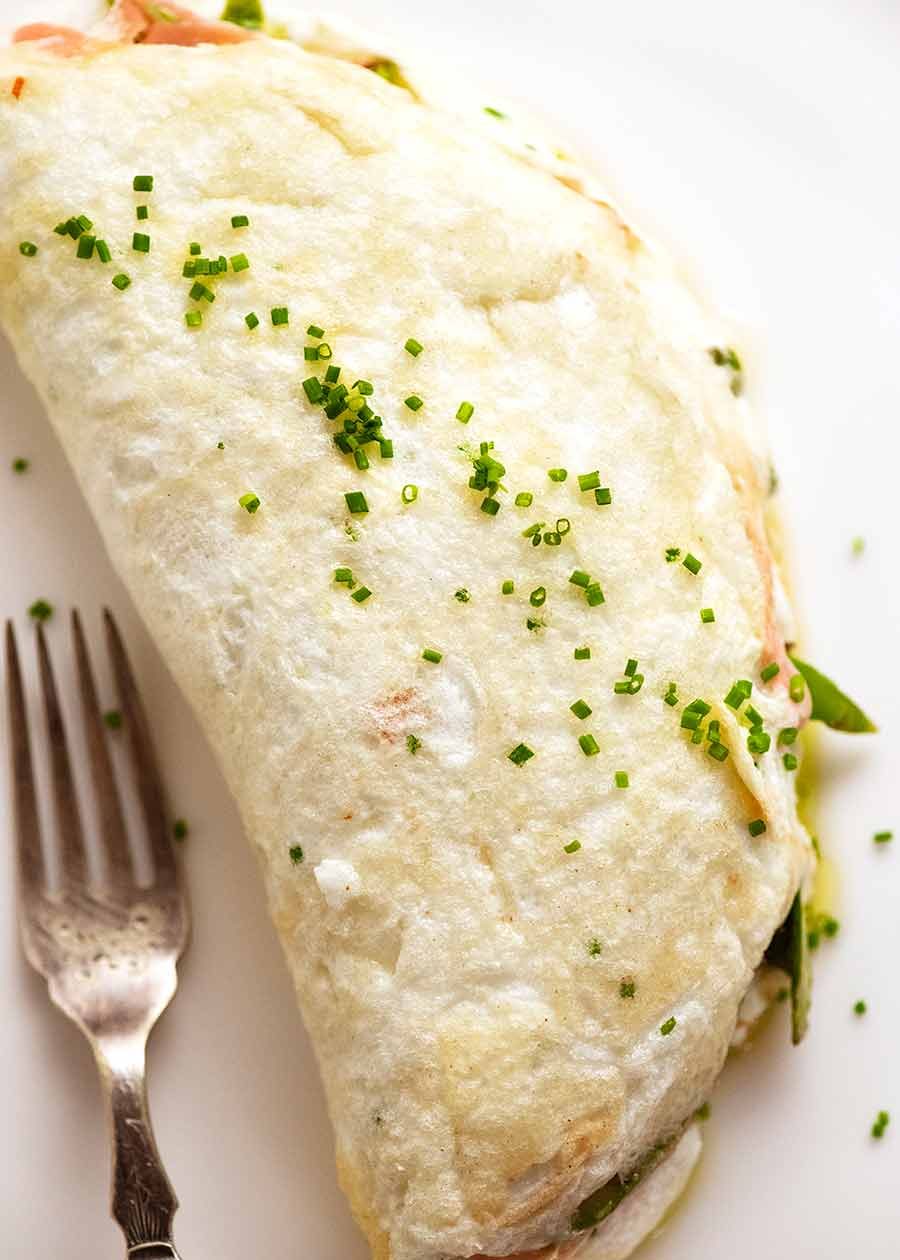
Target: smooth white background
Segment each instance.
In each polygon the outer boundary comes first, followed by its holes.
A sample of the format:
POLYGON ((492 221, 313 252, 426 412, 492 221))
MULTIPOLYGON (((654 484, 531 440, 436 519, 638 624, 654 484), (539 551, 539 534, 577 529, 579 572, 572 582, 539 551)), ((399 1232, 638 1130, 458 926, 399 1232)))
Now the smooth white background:
MULTIPOLYGON (((900 678, 899 669, 900 180, 898 173, 900 11, 891 0, 823 0, 819 3, 619 0, 342 0, 343 11, 376 30, 431 49, 484 87, 492 105, 526 100, 557 124, 563 143, 588 152, 634 220, 690 264, 701 285, 745 325, 752 395, 769 425, 791 531, 808 654, 872 711, 883 731, 874 739, 826 736, 819 815, 822 845, 839 863, 840 938, 819 953, 812 1032, 801 1049, 791 1049, 781 1011, 750 1052, 732 1061, 713 1101, 705 1159, 685 1202, 641 1260, 896 1258, 900 1244, 900 840, 876 851, 871 833, 899 825, 900 678), (894 1113, 894 1127, 879 1145, 868 1136, 873 1115, 883 1106, 894 1113), (870 1002, 863 1021, 850 1012, 858 996, 870 1002), (867 539, 863 557, 850 555, 854 535, 867 539)), ((181 989, 151 1044, 153 1109, 160 1144, 182 1201, 177 1233, 185 1260, 363 1260, 366 1253, 335 1184, 330 1134, 313 1061, 266 913, 254 862, 200 732, 132 614, 39 406, 5 349, 0 352, 0 611, 15 617, 27 642, 26 606, 40 594, 64 609, 77 602, 97 630, 96 609, 108 601, 122 617, 149 703, 174 806, 193 826, 184 856, 194 904, 195 939, 181 970, 181 989), (5 471, 20 453, 34 462, 25 478, 5 471)), ((0 1252, 9 1260, 102 1260, 122 1254, 121 1240, 106 1218, 107 1174, 104 1125, 92 1063, 78 1033, 51 1009, 16 949, 9 860, 0 867, 0 1252)), ((48 9, 0 0, 0 22, 9 26, 48 9)), ((5 755, 0 763, 0 845, 9 848, 5 755)), ((50 628, 55 648, 66 650, 62 618, 50 628)))

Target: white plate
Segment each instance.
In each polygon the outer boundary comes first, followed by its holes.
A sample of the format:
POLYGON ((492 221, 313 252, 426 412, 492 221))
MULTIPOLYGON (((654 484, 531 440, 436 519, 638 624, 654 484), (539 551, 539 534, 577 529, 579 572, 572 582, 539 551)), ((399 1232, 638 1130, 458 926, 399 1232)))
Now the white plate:
MULTIPOLYGON (((819 817, 822 845, 839 863, 840 938, 819 952, 812 1030, 802 1049, 790 1048, 783 1012, 729 1068, 715 1096, 702 1167, 682 1206, 640 1260, 896 1258, 900 1247, 900 803, 895 772, 900 754, 898 431, 900 424, 900 189, 896 129, 900 111, 900 9, 874 0, 821 0, 815 7, 760 0, 750 9, 716 0, 554 0, 344 0, 343 10, 370 28, 433 47, 487 87, 492 105, 524 98, 555 122, 564 141, 587 152, 606 175, 629 215, 691 263, 703 286, 746 325, 751 392, 769 423, 790 524, 809 655, 870 709, 883 728, 877 739, 826 736, 819 817), (892 1110, 895 1124, 880 1144, 868 1136, 880 1108, 892 1110), (893 826, 895 843, 876 850, 871 833, 893 826), (870 1004, 864 1020, 850 1011, 859 996, 870 1004), (855 535, 866 537, 865 555, 850 555, 855 535)), ((195 938, 181 969, 181 990, 152 1042, 152 1101, 158 1139, 183 1204, 176 1223, 184 1259, 363 1260, 367 1254, 336 1186, 330 1133, 314 1064, 237 818, 197 727, 131 612, 43 414, 4 348, 0 405, 0 607, 26 631, 24 611, 37 595, 92 612, 108 601, 121 616, 149 704, 172 800, 193 825, 185 856, 194 906, 195 938), (26 477, 6 472, 20 453, 33 461, 26 477)), ((106 1218, 107 1156, 95 1071, 79 1034, 52 1010, 17 952, 10 878, 0 878, 0 984, 6 1003, 0 1029, 0 1254, 13 1260, 101 1260, 122 1255, 121 1239, 106 1218)), ((79 0, 0 0, 0 25, 80 7, 79 0)), ((62 651, 64 626, 50 631, 62 651)), ((5 756, 0 800, 7 801, 5 756)))

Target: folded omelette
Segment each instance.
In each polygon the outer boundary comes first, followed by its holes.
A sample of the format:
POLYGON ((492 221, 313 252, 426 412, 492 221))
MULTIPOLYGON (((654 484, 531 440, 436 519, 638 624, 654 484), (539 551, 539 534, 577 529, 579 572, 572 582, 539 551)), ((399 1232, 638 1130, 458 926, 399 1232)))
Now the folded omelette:
POLYGON ((181 8, 125 0, 91 33, 30 26, 0 56, 0 322, 48 410, 120 574, 209 737, 261 861, 271 908, 320 1064, 334 1126, 340 1178, 377 1260, 513 1255, 613 1260, 628 1254, 682 1189, 700 1145, 691 1120, 719 1075, 745 994, 813 868, 812 848, 796 812, 796 733, 809 714, 809 689, 786 653, 791 615, 767 535, 768 457, 741 390, 741 364, 719 324, 666 261, 536 146, 510 144, 509 120, 491 107, 468 122, 415 90, 393 61, 320 39, 313 52, 249 26, 201 21, 181 8))

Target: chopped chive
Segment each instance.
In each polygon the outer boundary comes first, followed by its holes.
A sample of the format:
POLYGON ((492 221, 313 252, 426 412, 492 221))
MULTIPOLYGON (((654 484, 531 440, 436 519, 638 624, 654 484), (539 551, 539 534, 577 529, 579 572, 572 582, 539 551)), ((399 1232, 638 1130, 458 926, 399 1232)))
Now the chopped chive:
POLYGON ((95 243, 95 250, 102 264, 107 264, 111 259, 111 252, 106 241, 102 239, 97 239, 95 243))
POLYGON ((619 789, 627 789, 629 786, 629 776, 627 772, 623 771, 616 771, 614 776, 615 786, 619 789))
POLYGON ((582 720, 586 719, 592 712, 590 706, 582 699, 577 699, 570 707, 570 711, 577 717, 582 720))
POLYGON ((195 242, 191 242, 189 246, 189 253, 192 255, 200 255, 202 252, 202 247, 200 243, 195 242))
POLYGON ((804 675, 797 673, 791 677, 789 684, 789 691, 790 699, 797 704, 805 698, 806 686, 804 675))
MULTIPOLYGON (((319 402, 324 395, 321 383, 316 377, 310 377, 302 382, 302 387, 306 395, 310 402, 315 403, 319 402)), ((246 316, 249 327, 255 327, 258 322, 254 314, 253 319, 257 321, 253 324, 249 324, 250 316, 246 316)))
POLYGON ((422 653, 422 658, 430 663, 436 664, 441 662, 443 655, 440 651, 430 648, 425 648, 422 653))
POLYGON ((574 648, 574 660, 587 660, 591 659, 591 651, 590 647, 584 646, 586 647, 574 648))
POLYGON ((413 484, 406 484, 401 491, 401 499, 406 504, 410 504, 416 501, 418 497, 419 489, 417 485, 413 484))
POLYGON ((133 180, 133 191, 153 191, 154 177, 151 175, 136 175, 133 180))
POLYGON ((150 237, 145 234, 136 232, 133 235, 132 249, 137 252, 150 253, 150 237))
POLYGON ((481 511, 492 516, 496 516, 500 510, 501 505, 498 499, 488 496, 482 500, 480 507, 481 511))
POLYGON ((259 319, 255 312, 250 312, 244 317, 247 327, 252 330, 259 326, 259 319))
POLYGON ((143 221, 149 219, 149 207, 145 204, 136 206, 136 217, 139 221, 143 221))
POLYGON ((235 229, 249 226, 249 219, 247 215, 242 214, 240 215, 231 216, 231 226, 235 229))
POLYGON ((260 506, 260 500, 256 494, 252 492, 247 492, 240 496, 238 501, 239 505, 243 508, 250 514, 255 514, 260 506))
POLYGON ((514 582, 511 580, 503 580, 501 588, 501 593, 504 595, 508 595, 514 593, 514 582))
POLYGON ((368 458, 365 452, 362 448, 358 448, 353 451, 353 456, 356 467, 360 470, 366 470, 370 466, 368 458))
POLYGON ((632 980, 624 979, 620 982, 619 991, 620 997, 624 999, 633 999, 636 991, 636 983, 632 980))
POLYGON ((193 278, 197 273, 196 268, 196 264, 193 260, 189 259, 183 264, 182 275, 185 278, 193 278))
POLYGON ((663 1036, 667 1036, 675 1029, 677 1021, 675 1017, 669 1017, 660 1027, 660 1034, 663 1036))
POLYGON ((782 760, 785 770, 791 772, 796 771, 799 763, 797 757, 791 753, 785 753, 782 758, 782 760))
POLYGON ((873 837, 873 842, 879 845, 891 842, 893 838, 893 831, 882 831, 877 833, 873 837))
POLYGON ((534 607, 540 607, 546 602, 546 587, 540 586, 532 591, 529 596, 529 602, 534 607))
POLYGON ((371 590, 365 586, 361 586, 351 593, 351 598, 358 603, 364 603, 372 594, 371 590))
POLYGON ((215 300, 215 293, 200 281, 195 281, 189 292, 189 296, 191 300, 198 301, 202 299, 212 302, 215 300))
POLYGON ((591 584, 591 580, 589 574, 582 570, 576 569, 571 574, 569 578, 569 583, 577 586, 586 590, 591 584))
POLYGON ((459 588, 454 593, 454 598, 461 603, 466 603, 470 602, 471 596, 467 588, 459 588))
POLYGON ((748 830, 750 835, 755 838, 765 833, 767 829, 766 823, 762 818, 753 820, 748 823, 748 830))
POLYGON ((93 222, 88 217, 83 214, 76 217, 75 221, 80 227, 82 231, 89 231, 93 226, 93 222))
POLYGON ((404 402, 406 407, 414 412, 418 411, 424 404, 422 399, 416 395, 411 395, 404 400, 404 402))
POLYGON ((465 401, 460 404, 455 417, 462 423, 468 423, 474 413, 474 405, 465 401))
POLYGON ((679 548, 667 548, 665 552, 665 558, 668 563, 676 562, 680 557, 681 553, 679 548))
POLYGON ((522 766, 536 754, 527 746, 520 742, 508 755, 508 759, 518 766, 522 766))
POLYGON ((302 846, 298 845, 294 845, 289 848, 288 852, 290 860, 294 865, 298 865, 302 863, 304 859, 304 852, 302 846))
POLYGON ((32 242, 28 241, 22 241, 19 245, 19 250, 20 254, 26 257, 32 257, 36 255, 38 251, 38 246, 32 242))
POLYGON ((673 682, 669 682, 667 690, 663 697, 664 703, 671 707, 678 705, 677 685, 673 682))
POLYGON ((18 474, 23 474, 27 471, 30 462, 28 459, 21 457, 17 457, 12 462, 11 466, 13 471, 18 474))
POLYGON ((172 829, 173 838, 177 841, 182 841, 189 835, 189 826, 185 819, 178 819, 174 821, 172 829))
POLYGON ((702 562, 700 561, 689 552, 684 558, 682 562, 683 566, 694 575, 697 575, 702 567, 702 562))
POLYGON ((592 472, 578 475, 579 488, 583 492, 595 489, 600 487, 600 478, 599 471, 592 472))
POLYGON ((700 619, 703 624, 709 624, 715 622, 715 614, 713 608, 704 608, 700 610, 700 619))
POLYGON ((482 111, 490 116, 500 120, 505 120, 508 116, 500 110, 490 106, 484 106, 482 111))
POLYGON ((632 677, 636 674, 638 662, 638 660, 633 658, 629 658, 624 669, 624 673, 626 677, 632 677))
POLYGON ((320 360, 330 360, 333 355, 332 347, 327 343, 323 341, 317 348, 317 358, 320 360))
POLYGON ((390 439, 379 439, 379 447, 380 457, 383 459, 392 459, 394 455, 393 441, 390 439))
POLYGON ((289 324, 289 315, 287 307, 271 308, 270 314, 271 320, 273 326, 281 326, 289 324))
POLYGON ((103 720, 108 729, 114 730, 122 727, 122 716, 120 710, 111 709, 103 713, 103 720))
POLYGON ((580 746, 584 754, 590 757, 598 754, 600 750, 597 742, 593 734, 588 733, 580 736, 578 740, 580 746))
POLYGON ((422 743, 417 736, 411 733, 406 738, 406 746, 411 755, 415 755, 422 745, 422 743))
POLYGON ((307 329, 307 335, 317 339, 324 337, 324 329, 318 325, 310 324, 307 329))
POLYGON ((612 499, 611 489, 604 487, 599 487, 594 492, 595 502, 601 506, 611 505, 612 499))
POLYGON ((53 615, 54 609, 52 605, 44 599, 40 598, 32 603, 28 610, 28 615, 35 620, 41 622, 47 621, 53 615))
POLYGON ((416 340, 412 338, 409 338, 404 345, 404 349, 413 357, 418 357, 422 352, 424 347, 416 340))
POLYGON ((597 583, 592 583, 587 588, 585 592, 588 605, 592 607, 600 605, 605 602, 605 597, 601 586, 597 583))
POLYGON ((582 846, 580 840, 575 839, 563 846, 563 851, 568 854, 574 853, 580 850, 582 846))
POLYGON ((521 492, 516 495, 514 502, 516 507, 527 507, 531 505, 533 501, 533 494, 530 492, 521 492))
POLYGON ((799 732, 797 727, 789 727, 781 730, 778 737, 778 743, 790 746, 795 743, 799 732))
POLYGON ((230 260, 233 272, 238 273, 249 268, 250 264, 249 260, 243 252, 230 257, 230 260))
POLYGON ((95 236, 84 232, 79 238, 77 243, 76 256, 80 259, 89 260, 93 255, 96 240, 95 236))
POLYGON ((748 680, 738 680, 732 686, 725 698, 725 703, 731 708, 736 710, 740 708, 744 701, 748 699, 752 692, 752 683, 748 680))
POLYGON ((591 938, 587 944, 587 949, 588 953, 591 957, 595 957, 601 955, 603 951, 602 944, 598 938, 591 938))
POLYGON ((725 745, 719 742, 711 742, 707 750, 708 755, 719 762, 723 762, 729 757, 729 750, 725 745))
POLYGON ((863 1016, 867 1011, 867 1003, 863 1000, 859 1000, 854 1003, 853 1010, 857 1016, 863 1016))
POLYGON ((361 514, 368 513, 369 509, 364 493, 359 491, 347 492, 344 496, 348 510, 352 514, 361 514))
POLYGON ((562 468, 554 468, 547 471, 550 480, 557 483, 561 483, 565 481, 568 474, 566 469, 562 468))
POLYGON ((755 756, 762 755, 769 751, 771 744, 771 737, 767 732, 754 728, 749 734, 747 738, 747 747, 749 752, 755 756))
POLYGON ((334 574, 334 581, 340 583, 348 584, 353 584, 353 578, 352 569, 345 567, 340 567, 335 569, 334 574))
POLYGON ((764 667, 760 672, 760 676, 762 681, 767 683, 777 676, 780 671, 780 665, 774 661, 764 667))
POLYGON ((122 292, 129 287, 131 283, 130 277, 124 273, 118 273, 111 281, 112 285, 122 292))
POLYGON ((202 314, 200 311, 192 310, 185 313, 185 322, 188 328, 199 328, 202 324, 202 314))

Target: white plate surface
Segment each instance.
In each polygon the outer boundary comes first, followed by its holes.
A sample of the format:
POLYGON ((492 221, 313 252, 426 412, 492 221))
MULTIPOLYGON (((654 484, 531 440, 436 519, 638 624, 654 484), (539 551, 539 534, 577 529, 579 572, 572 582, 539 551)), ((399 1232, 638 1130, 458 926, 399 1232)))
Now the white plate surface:
MULTIPOLYGON (((702 286, 746 327, 751 391, 770 428, 792 540, 808 654, 874 714, 883 732, 876 738, 825 737, 819 816, 822 845, 839 863, 839 939, 819 952, 812 1030, 802 1049, 791 1049, 782 1011, 748 1052, 732 1061, 715 1096, 703 1164, 684 1202, 640 1260, 896 1259, 900 1251, 900 713, 898 545, 900 541, 900 178, 898 172, 900 9, 885 0, 821 0, 817 5, 760 0, 751 7, 716 0, 342 0, 343 11, 369 28, 432 49, 483 84, 491 104, 525 100, 554 122, 565 144, 588 153, 634 220, 691 265, 702 286), (880 1108, 892 1111, 895 1124, 880 1144, 868 1136, 880 1108), (899 839, 876 850, 872 832, 892 826, 899 839), (859 996, 870 1004, 864 1020, 850 1011, 859 996), (862 557, 850 555, 856 534, 867 540, 862 557)), ((314 1064, 237 817, 200 733, 129 606, 37 401, 4 346, 0 350, 0 608, 27 633, 24 611, 37 595, 90 612, 109 602, 122 619, 147 697, 172 799, 193 827, 184 855, 194 904, 195 939, 182 967, 180 992, 152 1042, 152 1099, 159 1142, 181 1199, 177 1235, 185 1260, 365 1260, 366 1251, 336 1186, 330 1132, 314 1064), (18 454, 33 460, 26 477, 7 471, 18 454)), ((107 1166, 104 1125, 93 1067, 80 1035, 52 1010, 18 954, 9 861, 0 868, 0 1251, 9 1260, 101 1260, 122 1255, 121 1239, 106 1218, 107 1166)), ((82 7, 78 0, 0 0, 0 26, 82 7)), ((0 749, 0 841, 10 847, 5 747, 0 749)), ((51 636, 62 651, 65 626, 51 623, 51 636)))

